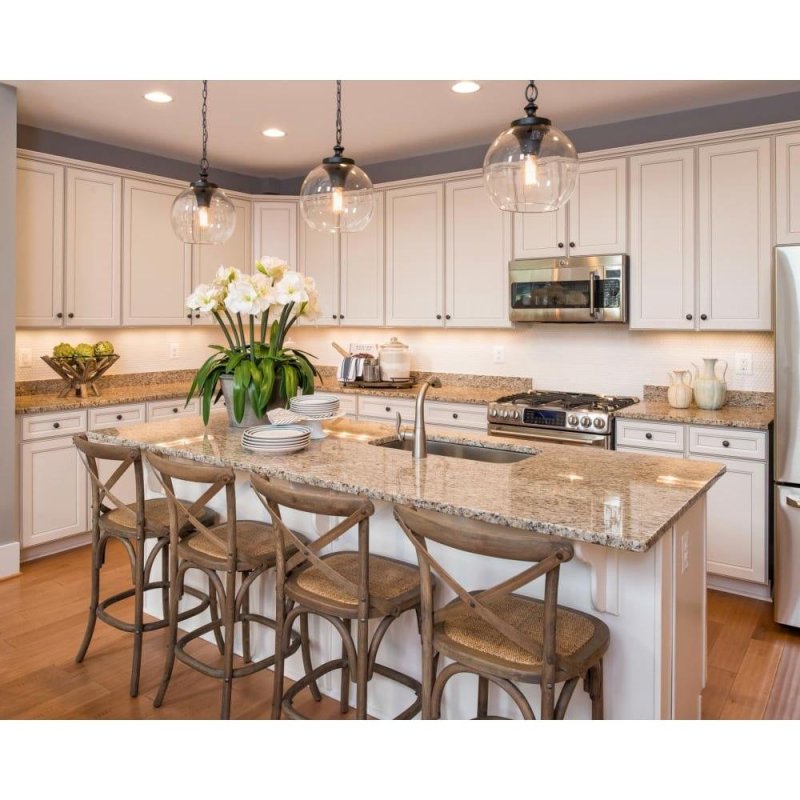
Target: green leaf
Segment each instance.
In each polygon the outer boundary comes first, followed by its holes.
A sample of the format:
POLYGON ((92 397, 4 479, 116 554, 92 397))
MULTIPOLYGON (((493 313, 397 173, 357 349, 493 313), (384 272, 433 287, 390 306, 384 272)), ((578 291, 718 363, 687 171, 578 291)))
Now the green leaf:
POLYGON ((260 387, 262 379, 261 371, 257 365, 251 362, 247 362, 249 366, 250 375, 253 382, 257 387, 260 387))
POLYGON ((246 361, 238 364, 234 371, 233 386, 233 398, 234 416, 237 422, 241 422, 244 415, 246 396, 246 391, 251 381, 249 365, 246 361))
POLYGON ((203 387, 202 398, 202 415, 205 425, 208 424, 213 396, 219 375, 221 374, 222 368, 220 367, 210 374, 203 387))
POLYGON ((296 367, 300 369, 299 370, 301 377, 303 392, 303 394, 313 394, 314 388, 314 373, 308 361, 299 356, 295 362, 296 367))

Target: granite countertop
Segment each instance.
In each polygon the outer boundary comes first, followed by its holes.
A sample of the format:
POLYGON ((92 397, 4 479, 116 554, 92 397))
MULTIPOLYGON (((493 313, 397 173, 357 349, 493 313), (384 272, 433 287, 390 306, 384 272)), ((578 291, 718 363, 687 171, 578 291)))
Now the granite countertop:
MULTIPOLYGON (((484 387, 454 386, 445 384, 440 388, 429 388, 425 400, 433 401, 482 405, 487 405, 504 395, 522 391, 514 385, 507 385, 499 384, 493 387, 484 387)), ((419 383, 407 389, 358 387, 327 382, 324 387, 320 387, 318 391, 327 391, 345 394, 352 394, 398 398, 416 399, 419 388, 419 383)))
POLYGON ((493 464, 432 455, 415 464, 410 453, 372 445, 394 438, 390 426, 340 419, 324 424, 329 437, 312 441, 305 450, 291 455, 267 456, 247 451, 241 445, 241 430, 229 427, 225 411, 214 411, 207 430, 200 419, 184 418, 88 433, 93 440, 140 446, 148 450, 340 491, 549 534, 623 550, 645 552, 724 472, 723 465, 702 461, 682 461, 656 456, 618 453, 589 447, 577 451, 574 447, 537 442, 535 447, 515 439, 429 428, 428 438, 508 449, 531 454, 530 458, 511 464, 493 464))

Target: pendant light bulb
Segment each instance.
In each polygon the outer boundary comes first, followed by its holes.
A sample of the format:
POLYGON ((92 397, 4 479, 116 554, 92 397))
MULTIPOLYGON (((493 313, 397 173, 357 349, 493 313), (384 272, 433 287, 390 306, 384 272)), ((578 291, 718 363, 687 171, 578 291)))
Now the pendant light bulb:
POLYGON ((228 240, 234 232, 236 221, 235 208, 225 193, 215 184, 208 181, 207 138, 207 81, 203 81, 202 128, 202 153, 199 178, 178 196, 173 203, 171 214, 171 223, 176 236, 183 241, 190 244, 217 244, 228 240))
POLYGON ((335 154, 326 158, 308 174, 302 185, 300 195, 300 210, 307 224, 314 230, 336 233, 360 231, 367 227, 374 213, 375 201, 372 182, 364 171, 356 165, 354 160, 343 156, 341 109, 341 81, 337 81, 336 144, 333 149, 335 154))
POLYGON ((502 210, 526 213, 555 211, 566 203, 574 190, 578 174, 578 159, 576 150, 570 139, 548 119, 538 116, 536 102, 538 91, 534 81, 529 81, 526 91, 525 117, 513 121, 510 127, 497 137, 486 153, 483 170, 484 181, 492 202, 502 210))

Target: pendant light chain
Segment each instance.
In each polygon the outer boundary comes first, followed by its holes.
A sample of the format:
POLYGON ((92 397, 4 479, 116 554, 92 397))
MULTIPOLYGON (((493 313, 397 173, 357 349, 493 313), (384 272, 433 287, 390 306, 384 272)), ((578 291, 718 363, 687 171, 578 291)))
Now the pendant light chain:
POLYGON ((207 155, 208 130, 207 125, 207 80, 203 80, 203 84, 202 97, 203 101, 202 106, 202 156, 200 164, 201 168, 201 176, 207 177, 209 166, 207 155))
POLYGON ((336 102, 337 106, 336 123, 336 144, 333 151, 340 157, 344 149, 341 143, 342 141, 342 122, 341 99, 341 80, 336 80, 336 102))
POLYGON ((525 92, 525 97, 528 102, 525 108, 528 117, 534 117, 537 109, 536 101, 539 93, 534 80, 530 80, 525 92))

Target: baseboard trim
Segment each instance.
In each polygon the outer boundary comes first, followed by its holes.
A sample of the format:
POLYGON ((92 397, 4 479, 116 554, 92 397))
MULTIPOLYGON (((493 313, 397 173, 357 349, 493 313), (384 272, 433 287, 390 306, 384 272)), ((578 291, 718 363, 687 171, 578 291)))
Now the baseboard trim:
POLYGON ((19 542, 10 542, 0 546, 0 580, 16 576, 20 573, 20 547, 19 542))
POLYGON ((85 532, 68 537, 28 547, 23 548, 21 552, 21 562, 23 563, 87 545, 91 544, 91 532, 85 532))
POLYGON ((759 584, 727 577, 709 574, 707 577, 707 587, 713 589, 729 593, 766 601, 771 602, 772 600, 771 588, 769 584, 759 584))

